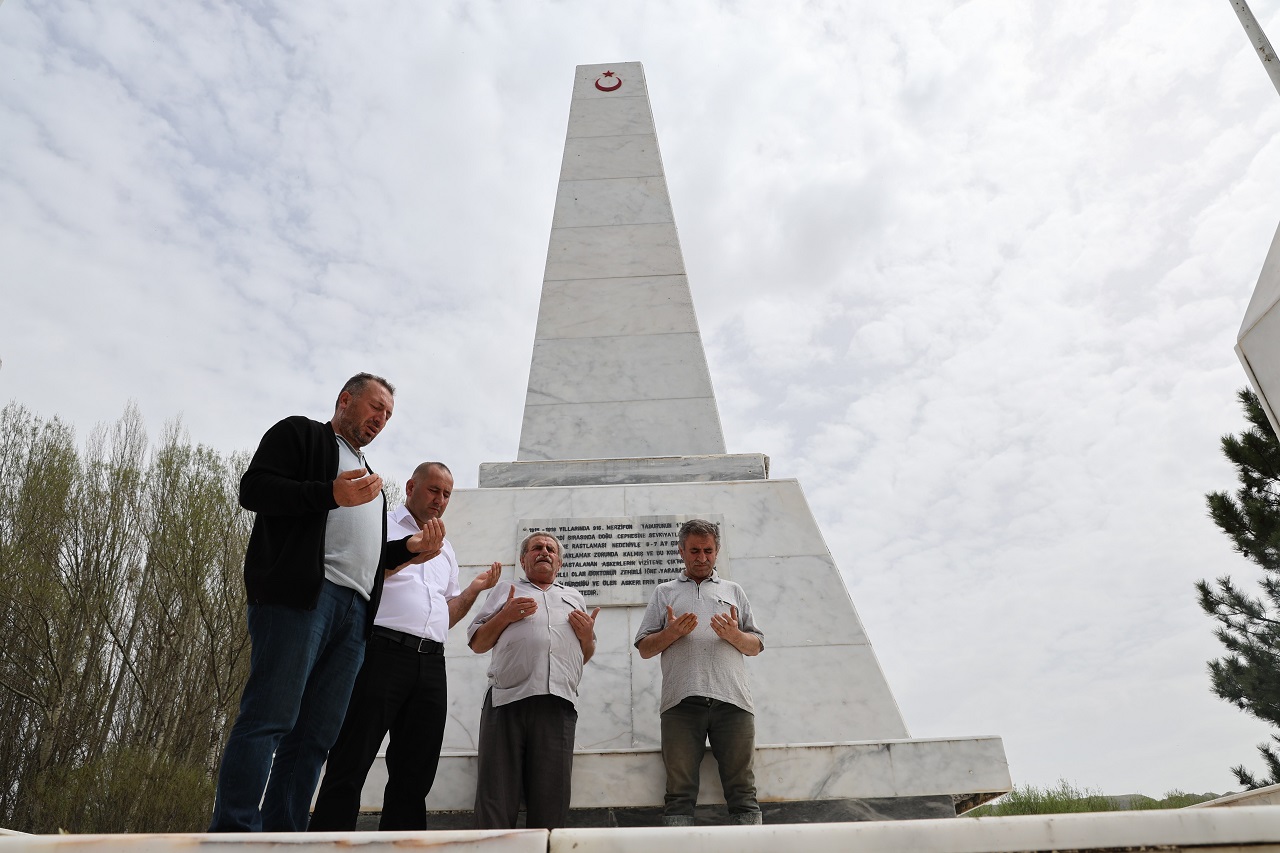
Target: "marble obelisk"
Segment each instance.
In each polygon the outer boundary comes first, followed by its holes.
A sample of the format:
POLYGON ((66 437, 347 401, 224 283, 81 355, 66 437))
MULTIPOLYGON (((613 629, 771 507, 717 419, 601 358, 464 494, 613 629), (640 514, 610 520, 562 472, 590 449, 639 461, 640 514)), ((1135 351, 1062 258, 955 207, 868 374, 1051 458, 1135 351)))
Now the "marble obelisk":
MULTIPOLYGON (((567 546, 560 579, 603 608, 596 623, 597 649, 581 683, 574 769, 574 803, 583 823, 656 822, 665 784, 659 749, 659 663, 639 659, 631 643, 654 585, 681 569, 672 538, 679 521, 696 515, 719 522, 723 536, 718 571, 744 585, 766 637, 766 650, 748 663, 756 708, 758 788, 767 821, 942 816, 1010 790, 1007 762, 998 736, 912 740, 847 590, 797 481, 770 479, 764 453, 727 454, 660 158, 643 70, 638 62, 577 67, 517 461, 482 464, 478 489, 455 491, 445 524, 467 579, 495 559, 513 567, 519 538, 530 529, 554 529, 567 546)), ((475 792, 474 758, 488 659, 466 648, 464 620, 451 633, 446 647, 450 709, 440 773, 427 805, 440 813, 471 808, 475 792)), ((711 757, 705 759, 701 803, 724 803, 711 757)), ((376 809, 385 777, 379 763, 365 787, 365 805, 376 809)))
POLYGON ((520 461, 725 454, 725 444, 685 270, 644 77, 637 63, 605 68, 592 79, 593 67, 581 69, 575 83, 549 245, 518 456, 520 461))

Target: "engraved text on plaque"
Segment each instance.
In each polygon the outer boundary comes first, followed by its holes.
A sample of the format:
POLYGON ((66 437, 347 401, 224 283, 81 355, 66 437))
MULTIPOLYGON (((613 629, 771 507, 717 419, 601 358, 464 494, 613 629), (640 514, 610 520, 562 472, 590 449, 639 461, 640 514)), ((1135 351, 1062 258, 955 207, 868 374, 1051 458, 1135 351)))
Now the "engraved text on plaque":
POLYGON ((722 526, 721 555, 717 563, 717 572, 728 578, 727 560, 724 556, 722 516, 716 515, 665 515, 628 517, 551 519, 521 519, 517 531, 517 543, 530 533, 546 531, 555 534, 564 547, 562 567, 556 580, 579 591, 590 606, 641 606, 647 604, 655 585, 673 578, 684 568, 678 552, 678 532, 682 523, 693 518, 702 518, 722 526))

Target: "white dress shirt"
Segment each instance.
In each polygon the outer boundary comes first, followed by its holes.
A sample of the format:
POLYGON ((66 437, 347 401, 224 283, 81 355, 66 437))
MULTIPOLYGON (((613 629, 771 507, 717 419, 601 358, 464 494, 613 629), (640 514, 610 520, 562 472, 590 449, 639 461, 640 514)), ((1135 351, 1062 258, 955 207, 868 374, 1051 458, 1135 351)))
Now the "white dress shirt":
MULTIPOLYGON (((385 580, 381 602, 374 621, 376 625, 444 643, 450 626, 447 602, 460 595, 458 561, 447 538, 443 543, 441 553, 425 563, 408 565, 385 580)), ((388 513, 387 536, 391 542, 416 533, 422 529, 404 505, 388 513)))

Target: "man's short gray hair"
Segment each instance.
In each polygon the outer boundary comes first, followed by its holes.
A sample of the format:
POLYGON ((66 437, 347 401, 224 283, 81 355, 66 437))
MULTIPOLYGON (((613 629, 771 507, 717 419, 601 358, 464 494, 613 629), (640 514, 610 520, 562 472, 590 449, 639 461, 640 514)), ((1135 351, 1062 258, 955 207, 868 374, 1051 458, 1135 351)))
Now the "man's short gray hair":
POLYGON ((452 477, 452 472, 443 462, 435 461, 428 461, 420 464, 415 468, 410 478, 416 481, 425 476, 434 468, 442 471, 452 477))
POLYGON ((678 544, 682 549, 686 540, 690 535, 703 536, 713 536, 717 550, 720 546, 720 531, 718 525, 702 519, 692 519, 682 524, 678 536, 678 544))
POLYGON ((519 558, 522 559, 527 552, 532 541, 537 538, 547 538, 555 542, 557 554, 563 556, 563 547, 559 539, 553 534, 549 532, 534 532, 525 537, 520 546, 519 553, 519 558))
POLYGON ((335 402, 335 412, 342 393, 350 393, 354 398, 359 396, 370 382, 375 382, 381 385, 394 397, 396 391, 389 381, 382 377, 366 372, 362 372, 353 376, 345 382, 335 402))

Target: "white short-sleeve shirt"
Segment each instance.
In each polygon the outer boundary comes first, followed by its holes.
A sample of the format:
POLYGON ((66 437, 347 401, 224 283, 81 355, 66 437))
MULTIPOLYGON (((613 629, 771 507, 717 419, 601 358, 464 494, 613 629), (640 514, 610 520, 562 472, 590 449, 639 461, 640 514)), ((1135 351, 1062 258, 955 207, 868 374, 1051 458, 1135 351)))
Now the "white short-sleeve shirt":
POLYGON ((582 647, 568 620, 568 615, 575 610, 586 612, 585 602, 579 591, 556 582, 544 590, 522 576, 513 582, 501 581, 489 593, 481 609, 468 628, 468 640, 505 605, 514 584, 516 596, 533 598, 539 607, 535 613, 505 627, 492 650, 488 675, 493 707, 497 707, 536 695, 554 695, 576 704, 584 663, 582 647))

